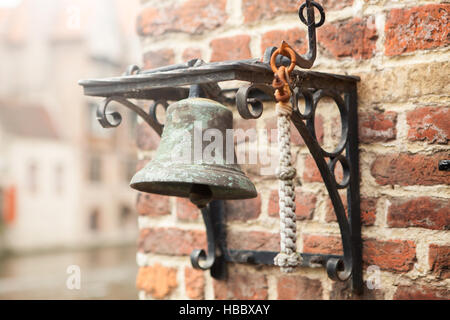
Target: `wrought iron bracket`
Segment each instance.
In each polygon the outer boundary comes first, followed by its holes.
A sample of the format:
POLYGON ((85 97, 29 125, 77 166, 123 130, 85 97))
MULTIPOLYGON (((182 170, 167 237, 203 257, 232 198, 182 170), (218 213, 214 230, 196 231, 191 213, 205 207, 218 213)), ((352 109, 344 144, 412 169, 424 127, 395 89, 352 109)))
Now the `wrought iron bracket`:
MULTIPOLYGON (((299 253, 302 258, 302 267, 324 267, 331 279, 343 281, 350 280, 355 293, 361 293, 363 288, 362 271, 362 251, 360 209, 357 98, 357 87, 358 77, 299 70, 294 70, 291 74, 294 110, 291 120, 305 142, 320 172, 335 212, 341 236, 343 255, 299 253), (324 150, 318 142, 315 131, 315 116, 318 103, 324 96, 333 99, 339 109, 341 124, 341 139, 335 149, 331 151, 324 150), (334 173, 337 162, 343 167, 343 180, 337 181, 334 173), (345 188, 347 192, 347 211, 338 191, 345 188), (304 100, 305 110, 302 114, 298 107, 299 100, 304 100)), ((262 115, 265 101, 273 101, 273 90, 270 84, 273 79, 273 73, 269 65, 270 57, 277 48, 271 47, 266 50, 262 62, 258 59, 207 63, 199 59, 194 59, 184 63, 143 71, 136 66, 130 66, 124 76, 104 79, 84 80, 78 83, 84 87, 85 95, 106 98, 99 108, 96 117, 105 128, 116 127, 121 123, 121 115, 117 112, 109 112, 107 108, 111 101, 115 101, 137 113, 142 119, 161 136, 164 126, 156 118, 156 109, 160 104, 166 109, 169 101, 177 101, 193 95, 206 97, 227 103, 235 103, 239 114, 245 119, 257 119, 262 115), (248 82, 236 89, 221 89, 219 82, 237 80, 248 82), (130 99, 151 100, 148 112, 130 101, 130 99)), ((244 263, 272 265, 277 252, 228 249, 226 240, 225 209, 223 201, 214 201, 201 211, 207 234, 207 253, 203 250, 194 250, 190 257, 194 268, 210 271, 213 278, 222 279, 226 278, 226 263, 244 263)), ((313 1, 306 0, 299 10, 299 17, 308 27, 309 48, 306 55, 296 55, 296 64, 303 69, 310 69, 316 58, 316 28, 323 24, 325 16, 320 5, 313 1), (320 14, 319 22, 315 23, 314 8, 318 9, 320 14)), ((276 62, 278 66, 291 64, 288 57, 279 56, 276 62)))
MULTIPOLYGON (((331 200, 338 222, 342 239, 343 255, 328 255, 300 253, 303 259, 302 267, 325 267, 330 278, 343 281, 351 278, 353 288, 357 293, 362 290, 361 224, 360 219, 358 140, 356 77, 294 70, 292 82, 294 87, 292 102, 295 108, 292 117, 292 122, 302 137, 317 165, 331 200), (323 97, 328 97, 334 100, 340 112, 341 126, 341 139, 334 151, 327 151, 321 148, 315 133, 315 123, 316 107, 323 97), (342 181, 336 181, 334 170, 339 161, 344 172, 342 181), (337 190, 347 189, 347 213, 337 190), (304 113, 300 113, 298 106, 299 100, 304 100, 304 113)), ((81 81, 87 95, 105 96, 106 100, 99 106, 97 116, 103 127, 115 127, 119 125, 121 117, 117 112, 108 112, 107 107, 111 101, 117 102, 134 111, 160 135, 164 127, 156 118, 156 108, 159 104, 166 108, 169 100, 177 100, 186 98, 191 94, 206 95, 221 101, 236 103, 237 110, 244 119, 257 119, 263 114, 264 103, 273 101, 273 89, 269 84, 272 79, 270 68, 266 63, 253 60, 205 64, 199 66, 180 69, 175 68, 168 71, 141 73, 135 75, 109 79, 81 81), (219 81, 244 80, 250 83, 233 90, 227 89, 211 94, 219 81), (151 101, 148 112, 129 101, 130 97, 151 101), (192 85, 188 89, 180 85, 192 85), (236 94, 230 99, 230 92, 236 94)), ((215 201, 201 211, 205 223, 208 241, 208 251, 197 250, 192 253, 191 260, 194 267, 202 269, 210 269, 213 277, 223 279, 226 275, 225 262, 273 265, 273 257, 278 253, 227 249, 224 219, 225 214, 223 201, 215 201)))
MULTIPOLYGON (((343 255, 330 255, 299 253, 302 258, 302 267, 325 267, 328 275, 333 280, 345 281, 351 278, 353 290, 357 293, 361 293, 363 284, 362 275, 362 253, 359 188, 359 172, 357 100, 356 84, 350 86, 348 91, 340 92, 336 91, 332 88, 327 89, 311 90, 314 88, 305 88, 298 81, 292 103, 295 107, 292 117, 292 122, 300 134, 314 159, 324 182, 334 209, 339 226, 343 250, 343 255), (341 120, 341 138, 334 151, 326 151, 319 145, 315 132, 314 119, 319 101, 325 97, 332 98, 338 106, 341 120), (338 161, 343 169, 343 176, 342 181, 337 181, 334 172, 338 161), (347 192, 347 213, 338 191, 345 188, 347 192), (305 114, 301 113, 297 107, 300 96, 305 100, 305 114)), ((267 252, 244 250, 227 250, 224 234, 224 227, 221 228, 223 209, 215 211, 209 207, 208 219, 219 219, 215 222, 218 227, 210 229, 210 233, 215 233, 216 237, 214 242, 227 262, 248 263, 274 265, 274 258, 278 252, 267 252)), ((239 113, 245 119, 258 118, 262 115, 263 105, 262 100, 269 100, 273 95, 271 86, 261 84, 251 84, 238 89, 236 96, 236 102, 239 113)), ((206 225, 211 224, 205 220, 206 225)))

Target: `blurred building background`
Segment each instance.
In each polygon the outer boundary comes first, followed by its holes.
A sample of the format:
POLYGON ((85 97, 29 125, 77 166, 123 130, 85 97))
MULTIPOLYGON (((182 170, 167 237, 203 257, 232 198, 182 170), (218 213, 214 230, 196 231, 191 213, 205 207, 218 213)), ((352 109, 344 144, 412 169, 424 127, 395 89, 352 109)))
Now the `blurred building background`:
MULTIPOLYGON (((136 124, 135 115, 122 109, 123 123, 117 130, 102 129, 95 117, 98 100, 85 97, 77 83, 79 79, 104 77, 122 74, 128 64, 140 63, 140 46, 135 30, 135 20, 139 7, 139 0, 38 0, 0 0, 0 226, 0 252, 22 253, 110 246, 134 245, 137 237, 137 221, 134 208, 135 194, 127 185, 136 167, 136 152, 133 138, 136 124)), ((3 289, 0 282, 0 298, 3 289)), ((3 272, 0 265, 0 279, 3 272)))

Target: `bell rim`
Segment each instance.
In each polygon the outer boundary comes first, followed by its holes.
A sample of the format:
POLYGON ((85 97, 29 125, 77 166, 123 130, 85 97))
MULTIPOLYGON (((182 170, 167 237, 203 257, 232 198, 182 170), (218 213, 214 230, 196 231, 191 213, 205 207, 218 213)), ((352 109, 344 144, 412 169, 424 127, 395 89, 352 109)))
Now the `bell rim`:
MULTIPOLYGON (((239 197, 229 196, 231 197, 221 196, 224 194, 220 193, 221 197, 217 196, 217 192, 213 192, 212 200, 239 200, 252 199, 257 197, 258 195, 256 188, 254 193, 247 192, 239 193, 239 197)), ((184 198, 189 198, 189 194, 182 193, 178 194, 169 194, 164 190, 158 191, 160 190, 156 189, 150 192, 148 191, 144 191, 137 188, 137 186, 141 183, 136 183, 132 185, 130 183, 130 185, 133 189, 143 193, 154 194, 165 196, 170 196, 184 198)), ((183 184, 191 186, 192 185, 191 183, 175 182, 161 182, 161 184, 176 184, 178 185, 183 184)))
POLYGON ((201 184, 209 186, 213 193, 213 199, 217 200, 248 199, 253 198, 257 196, 257 191, 252 181, 238 168, 228 168, 215 164, 179 164, 175 166, 172 164, 168 165, 152 160, 142 169, 135 174, 130 182, 130 187, 141 192, 181 197, 189 197, 189 186, 196 184, 201 184), (177 192, 178 186, 181 191, 177 192))

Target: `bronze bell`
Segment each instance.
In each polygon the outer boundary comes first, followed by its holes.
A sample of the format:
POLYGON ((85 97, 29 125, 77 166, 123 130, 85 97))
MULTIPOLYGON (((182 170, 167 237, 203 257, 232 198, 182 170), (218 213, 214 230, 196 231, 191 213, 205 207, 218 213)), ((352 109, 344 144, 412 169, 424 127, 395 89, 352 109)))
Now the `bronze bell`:
POLYGON ((254 185, 241 170, 236 161, 232 131, 226 129, 232 129, 233 117, 232 112, 221 104, 210 99, 198 98, 188 98, 169 105, 167 111, 166 122, 159 147, 154 158, 145 167, 135 174, 130 183, 131 187, 141 192, 183 197, 189 197, 191 201, 199 207, 203 207, 212 200, 246 199, 256 197, 257 193, 254 185))

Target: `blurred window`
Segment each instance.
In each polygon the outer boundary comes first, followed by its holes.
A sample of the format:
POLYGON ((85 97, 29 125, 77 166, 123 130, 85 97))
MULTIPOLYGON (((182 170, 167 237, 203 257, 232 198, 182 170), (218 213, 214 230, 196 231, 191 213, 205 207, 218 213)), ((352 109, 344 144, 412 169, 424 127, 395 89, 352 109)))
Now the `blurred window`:
POLYGON ((64 185, 64 168, 62 164, 58 164, 55 168, 55 187, 56 191, 58 194, 62 194, 63 193, 64 185))
MULTIPOLYGON (((0 189, 0 228, 3 223, 4 217, 4 208, 5 204, 4 203, 4 194, 2 189, 0 189)), ((1 229, 0 231, 1 233, 1 229)))
POLYGON ((133 112, 128 112, 129 116, 129 133, 131 137, 136 137, 137 125, 138 124, 137 113, 133 112))
POLYGON ((137 163, 135 159, 129 159, 124 162, 124 173, 123 175, 126 182, 130 182, 131 178, 133 177, 137 170, 136 169, 137 163))
POLYGON ((33 162, 29 164, 28 169, 28 177, 27 175, 28 183, 28 187, 30 192, 32 193, 36 193, 38 188, 38 184, 37 180, 38 170, 37 164, 34 162, 33 162))
POLYGON ((97 231, 99 230, 100 214, 98 209, 94 209, 90 214, 89 219, 89 229, 92 231, 97 231))
POLYGON ((102 179, 102 162, 100 156, 95 155, 90 157, 89 162, 89 180, 92 182, 100 182, 102 179))
POLYGON ((120 221, 120 226, 126 225, 130 220, 132 215, 132 211, 130 207, 126 205, 122 205, 120 211, 120 216, 119 223, 120 221))

